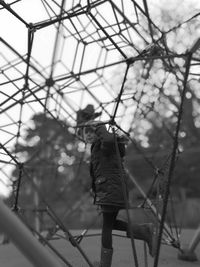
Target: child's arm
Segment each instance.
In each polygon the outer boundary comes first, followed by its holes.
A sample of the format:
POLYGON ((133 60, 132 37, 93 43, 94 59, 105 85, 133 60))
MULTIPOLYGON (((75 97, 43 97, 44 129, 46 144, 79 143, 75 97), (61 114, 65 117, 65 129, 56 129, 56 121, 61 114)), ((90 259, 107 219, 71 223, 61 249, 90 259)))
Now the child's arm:
MULTIPOLYGON (((98 136, 101 141, 101 148, 107 153, 116 153, 116 150, 115 137, 113 133, 109 133, 106 128, 105 125, 100 125, 99 127, 98 125, 95 132, 97 136, 98 136)), ((125 147, 124 143, 121 143, 118 136, 116 135, 118 145, 121 158, 122 157, 124 157, 125 153, 125 147)))

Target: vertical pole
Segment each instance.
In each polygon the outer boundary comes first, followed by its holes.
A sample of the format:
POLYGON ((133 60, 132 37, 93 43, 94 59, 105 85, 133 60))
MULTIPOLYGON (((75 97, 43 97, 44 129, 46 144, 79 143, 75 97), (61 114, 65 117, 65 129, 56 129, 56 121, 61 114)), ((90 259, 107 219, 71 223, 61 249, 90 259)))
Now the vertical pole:
MULTIPOLYGON (((40 215, 38 210, 39 208, 39 195, 37 190, 35 190, 34 193, 34 199, 35 215, 34 217, 35 221, 35 230, 38 232, 40 232, 40 215)), ((37 178, 38 177, 34 177, 33 179, 34 183, 36 186, 37 187, 39 186, 39 182, 37 178)))
POLYGON ((123 173, 122 162, 121 163, 120 153, 117 141, 116 132, 115 134, 114 128, 112 128, 113 132, 115 145, 116 153, 118 160, 119 169, 121 182, 123 194, 124 196, 125 206, 127 218, 129 231, 130 231, 131 241, 133 255, 134 259, 135 267, 139 267, 138 261, 135 244, 134 240, 133 233, 131 225, 131 221, 129 211, 129 205, 127 193, 128 189, 126 184, 125 181, 123 173))
POLYGON ((163 201, 163 206, 159 230, 157 244, 156 253, 153 266, 156 267, 158 266, 158 264, 160 252, 161 241, 163 232, 164 225, 167 211, 168 201, 170 190, 171 183, 174 172, 175 167, 175 163, 178 145, 179 138, 179 134, 181 123, 185 96, 187 89, 187 82, 189 74, 190 66, 190 62, 192 57, 192 53, 188 53, 185 63, 186 63, 186 67, 185 72, 183 84, 183 89, 182 93, 180 97, 180 106, 179 106, 177 122, 174 138, 173 145, 172 154, 169 171, 166 183, 163 201))
POLYGON ((144 263, 145 265, 143 266, 148 267, 148 261, 147 250, 147 246, 145 241, 143 242, 144 246, 144 263))

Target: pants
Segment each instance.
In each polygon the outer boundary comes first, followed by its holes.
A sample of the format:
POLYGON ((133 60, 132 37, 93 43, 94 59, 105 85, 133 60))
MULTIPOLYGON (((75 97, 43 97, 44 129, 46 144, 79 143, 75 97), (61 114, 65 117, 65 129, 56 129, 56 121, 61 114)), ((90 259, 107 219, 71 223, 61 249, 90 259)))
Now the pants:
POLYGON ((102 234, 101 239, 102 245, 104 248, 111 249, 112 247, 112 230, 128 231, 128 223, 123 221, 119 220, 116 219, 119 211, 114 211, 112 212, 102 212, 103 214, 103 219, 102 234))

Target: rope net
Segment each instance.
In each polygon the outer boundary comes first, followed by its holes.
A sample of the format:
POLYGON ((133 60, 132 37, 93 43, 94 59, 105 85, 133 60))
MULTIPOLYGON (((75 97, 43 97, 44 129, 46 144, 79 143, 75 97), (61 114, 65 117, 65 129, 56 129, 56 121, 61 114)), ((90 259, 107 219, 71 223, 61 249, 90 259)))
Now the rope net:
MULTIPOLYGON (((176 17, 154 2, 127 0, 50 1, 40 0, 30 2, 21 1, 0 1, 0 19, 6 24, 9 20, 13 24, 8 33, 2 33, 0 40, 0 78, 1 94, 0 113, 1 118, 0 125, 1 137, 0 154, 1 187, 11 194, 9 201, 14 211, 19 212, 26 223, 30 224, 29 217, 34 218, 35 223, 30 226, 45 244, 61 229, 73 244, 78 247, 78 243, 68 231, 64 222, 70 223, 75 218, 71 215, 76 211, 84 217, 91 199, 88 191, 89 179, 87 171, 89 152, 80 136, 81 123, 96 118, 106 123, 107 128, 113 127, 117 132, 126 136, 128 144, 126 165, 130 175, 130 179, 134 184, 132 206, 135 210, 144 209, 158 225, 158 244, 154 267, 158 264, 159 250, 161 242, 180 248, 179 239, 180 233, 173 210, 174 197, 170 193, 173 179, 180 180, 181 172, 175 173, 175 166, 180 162, 185 163, 184 156, 195 147, 199 139, 199 94, 198 90, 200 42, 197 38, 199 11, 186 2, 176 11, 176 17), (40 236, 40 231, 50 229, 45 237, 40 236), (138 193, 141 197, 137 207, 135 197, 138 193), (62 208, 58 213, 54 212, 62 202, 62 208), (139 185, 147 187, 145 194, 139 185)), ((181 1, 176 1, 171 8, 175 10, 181 1)), ((86 256, 80 249, 88 264, 92 266, 86 256)), ((77 240, 88 233, 87 229, 77 240)), ((93 225, 90 221, 88 229, 93 225)))

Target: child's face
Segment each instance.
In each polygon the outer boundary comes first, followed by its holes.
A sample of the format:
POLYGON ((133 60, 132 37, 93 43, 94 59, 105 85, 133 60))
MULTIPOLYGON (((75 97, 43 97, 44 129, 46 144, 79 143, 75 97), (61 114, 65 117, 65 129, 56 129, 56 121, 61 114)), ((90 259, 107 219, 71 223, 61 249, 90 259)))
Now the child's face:
POLYGON ((94 142, 96 140, 97 136, 96 136, 94 128, 90 127, 86 127, 84 130, 84 138, 86 143, 90 143, 90 144, 94 142))

